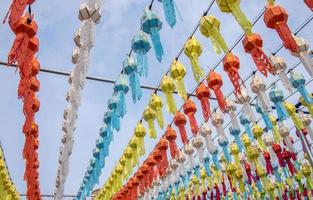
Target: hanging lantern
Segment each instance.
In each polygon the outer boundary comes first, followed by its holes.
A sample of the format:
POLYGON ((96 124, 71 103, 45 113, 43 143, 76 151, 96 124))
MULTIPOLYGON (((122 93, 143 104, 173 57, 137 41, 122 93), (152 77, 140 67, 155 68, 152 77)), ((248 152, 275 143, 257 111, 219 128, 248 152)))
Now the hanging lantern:
POLYGON ((304 0, 305 4, 313 11, 313 1, 311 0, 304 0))
POLYGON ((209 16, 203 16, 200 21, 200 31, 202 34, 203 35, 210 38, 215 52, 218 54, 221 54, 221 50, 223 50, 224 53, 227 54, 229 53, 229 49, 220 32, 220 21, 215 17, 211 15, 209 16))
POLYGON ((200 163, 204 163, 204 159, 202 147, 203 147, 204 143, 201 137, 199 136, 201 135, 197 135, 193 138, 192 143, 193 147, 195 148, 199 158, 200 163))
POLYGON ((301 111, 300 110, 299 115, 300 119, 305 127, 306 130, 312 140, 313 140, 313 131, 311 127, 311 125, 310 125, 312 120, 311 120, 310 116, 309 116, 303 113, 305 112, 301 111))
POLYGON ((194 150, 190 144, 188 144, 184 146, 184 152, 187 156, 189 161, 190 168, 193 169, 194 165, 193 156, 194 150))
POLYGON ((256 66, 259 72, 260 72, 265 76, 267 76, 268 71, 269 72, 272 74, 276 73, 275 72, 273 67, 269 59, 264 52, 262 48, 263 46, 263 41, 260 35, 255 33, 251 33, 253 34, 246 34, 242 42, 246 53, 252 54, 251 55, 256 66))
POLYGON ((279 77, 282 83, 286 90, 290 92, 291 94, 292 90, 293 92, 291 84, 287 76, 286 69, 287 69, 287 65, 283 58, 277 56, 271 55, 270 58, 271 62, 276 74, 278 74, 279 77))
POLYGON ((225 102, 224 96, 221 90, 221 88, 223 84, 222 78, 220 74, 219 74, 214 71, 210 71, 209 75, 207 79, 208 84, 209 88, 213 90, 217 99, 219 106, 220 110, 223 112, 225 112, 226 103, 225 102))
POLYGON ((187 99, 183 106, 184 113, 188 116, 190 127, 193 134, 196 135, 198 131, 198 126, 197 122, 195 118, 195 114, 197 110, 195 103, 190 99, 187 99))
POLYGON ((252 132, 250 128, 250 123, 251 123, 244 114, 241 114, 239 118, 240 118, 240 122, 245 128, 245 130, 248 136, 251 141, 254 141, 254 136, 253 138, 252 132))
POLYGON ((225 101, 226 105, 226 110, 225 108, 226 113, 230 116, 231 123, 233 128, 236 129, 240 130, 240 129, 237 117, 235 111, 236 113, 236 109, 235 102, 227 98, 226 99, 225 101))
POLYGON ((160 152, 162 157, 162 161, 161 162, 162 168, 161 172, 158 173, 161 173, 161 177, 164 177, 168 166, 168 162, 167 153, 168 146, 167 142, 165 138, 161 138, 158 144, 157 148, 160 152))
POLYGON ((125 75, 121 74, 116 81, 114 85, 114 91, 117 95, 118 101, 117 110, 116 108, 118 117, 123 117, 126 113, 126 103, 125 96, 129 90, 128 82, 125 75))
POLYGON ((132 40, 132 49, 137 55, 137 70, 140 76, 142 76, 147 77, 148 73, 148 66, 147 53, 151 48, 151 47, 146 34, 143 32, 141 31, 137 34, 136 34, 132 40))
POLYGON ((164 14, 167 22, 170 26, 172 29, 176 24, 176 11, 180 18, 181 18, 179 11, 175 2, 175 0, 159 0, 157 1, 162 2, 163 6, 164 14))
POLYGON ((215 112, 214 114, 213 112, 212 119, 212 123, 213 125, 216 129, 218 136, 222 136, 226 138, 226 136, 224 132, 223 123, 224 123, 224 119, 221 113, 219 112, 215 112))
POLYGON ((175 114, 176 110, 177 110, 175 100, 173 96, 173 92, 175 91, 175 85, 173 79, 172 79, 165 75, 162 80, 161 85, 161 89, 163 92, 166 98, 167 104, 167 109, 170 114, 175 114))
POLYGON ((283 141, 286 145, 289 151, 294 152, 295 152, 295 150, 293 146, 292 142, 290 138, 290 134, 289 130, 283 123, 279 123, 279 130, 281 137, 282 135, 283 141))
POLYGON ((175 141, 177 137, 175 130, 169 126, 168 126, 165 133, 165 137, 168 141, 169 143, 170 151, 172 159, 175 159, 178 155, 178 150, 177 145, 175 141))
POLYGON ((213 152, 214 152, 214 144, 212 138, 212 132, 209 126, 206 122, 203 122, 199 131, 200 134, 203 138, 204 136, 205 144, 205 145, 210 153, 213 152))
POLYGON ((297 51, 297 45, 292 33, 287 24, 288 16, 288 14, 286 10, 282 7, 281 6, 268 4, 265 11, 264 16, 264 21, 267 27, 271 29, 275 29, 279 36, 283 42, 285 48, 289 49, 290 51, 295 52, 297 51))
POLYGON ((264 111, 264 112, 268 112, 272 110, 272 108, 268 98, 265 92, 266 90, 266 84, 265 84, 263 79, 262 78, 255 75, 254 75, 250 84, 250 86, 253 92, 257 95, 257 99, 259 100, 261 107, 264 111))
POLYGON ((205 73, 201 66, 200 66, 198 58, 201 56, 202 52, 202 47, 198 40, 193 36, 185 43, 185 45, 184 50, 185 54, 190 60, 192 68, 194 78, 196 82, 199 82, 202 77, 204 77, 205 73))
POLYGON ((252 32, 252 25, 240 8, 240 0, 217 0, 216 2, 221 11, 222 12, 227 13, 231 13, 235 18, 235 19, 241 27, 243 31, 247 34, 251 34, 252 32))
POLYGON ((299 58, 301 62, 310 76, 313 77, 313 62, 312 55, 311 57, 309 50, 310 52, 310 47, 308 41, 303 38, 295 36, 294 35, 294 39, 297 45, 297 50, 290 53, 293 55, 299 58))
POLYGON ((234 137, 236 144, 236 146, 239 152, 242 152, 243 147, 240 137, 240 129, 233 128, 232 125, 229 129, 230 134, 234 137))
POLYGON ((243 82, 239 74, 240 63, 239 58, 235 55, 231 53, 228 53, 223 60, 224 71, 228 73, 229 78, 231 81, 234 87, 235 91, 235 93, 240 93, 240 87, 243 82))
POLYGON ((257 124, 255 124, 252 128, 252 132, 258 143, 259 147, 261 147, 262 151, 263 150, 265 149, 265 145, 262 138, 263 132, 263 128, 261 127, 257 124))
POLYGON ((205 83, 201 83, 197 88, 196 91, 196 95, 199 100, 200 100, 201 104, 202 111, 205 122, 206 121, 208 120, 211 114, 210 103, 209 101, 210 95, 209 87, 206 86, 205 83))
POLYGON ((241 92, 236 94, 237 101, 241 104, 242 104, 242 108, 243 112, 246 116, 250 122, 254 123, 256 122, 256 118, 250 104, 251 98, 246 88, 245 87, 241 87, 241 92))
POLYGON ((139 155, 142 156, 145 154, 144 138, 146 134, 146 132, 145 128, 139 121, 136 126, 134 132, 135 135, 138 139, 138 145, 139 151, 139 155))
POLYGON ((185 175, 185 169, 184 171, 185 167, 185 166, 184 164, 186 160, 184 153, 181 152, 183 151, 179 151, 179 155, 177 159, 178 164, 179 162, 179 167, 180 173, 181 175, 185 175))
POLYGON ((296 107, 292 104, 288 102, 285 101, 284 106, 292 120, 297 130, 301 132, 302 131, 304 131, 304 127, 303 123, 300 119, 297 113, 296 112, 296 107))
POLYGON ((157 121, 160 128, 163 129, 164 127, 164 122, 162 110, 163 106, 162 98, 153 93, 151 96, 150 100, 149 105, 154 111, 155 109, 156 117, 157 121))
POLYGON ((306 81, 303 75, 302 74, 297 72, 291 71, 290 74, 290 80, 293 87, 297 89, 303 98, 306 103, 313 104, 313 98, 309 94, 305 87, 305 81, 306 81))
POLYGON ((109 99, 108 104, 108 108, 111 110, 106 113, 108 115, 104 117, 104 121, 107 121, 109 127, 118 131, 120 130, 120 119, 117 113, 117 106, 119 105, 119 101, 115 95, 114 95, 109 99))
POLYGON ((137 64, 135 60, 130 56, 127 56, 123 63, 123 68, 125 72, 126 76, 127 74, 129 78, 130 87, 131 89, 133 102, 136 103, 137 99, 138 101, 140 100, 142 96, 142 92, 141 90, 139 77, 137 69, 137 64))
POLYGON ((186 70, 183 64, 178 61, 179 60, 174 60, 171 66, 170 75, 175 81, 176 88, 179 95, 183 100, 186 100, 187 98, 187 93, 185 87, 184 78, 186 74, 186 70))
POLYGON ((279 89, 278 88, 276 85, 273 85, 269 94, 271 100, 275 105, 275 109, 277 113, 277 115, 279 119, 279 121, 283 121, 284 120, 288 117, 288 113, 287 112, 284 108, 283 106, 284 96, 283 91, 279 89))
MULTIPOLYGON (((300 101, 301 105, 305 106, 308 110, 309 114, 310 112, 311 117, 313 117, 313 104, 312 104, 305 102, 303 97, 301 96, 299 99, 299 103, 300 101)), ((312 94, 311 97, 313 98, 312 94)))
POLYGON ((148 8, 145 8, 144 13, 144 14, 141 19, 141 22, 142 30, 146 33, 150 35, 154 49, 157 60, 160 62, 162 61, 162 57, 164 56, 163 48, 161 42, 159 32, 162 28, 162 22, 157 15, 148 8))
POLYGON ((186 122, 186 118, 185 115, 178 111, 177 111, 174 117, 174 123, 179 129, 179 130, 181 137, 182 142, 184 145, 188 144, 188 140, 186 131, 185 126, 186 122))
POLYGON ((257 101, 255 105, 255 108, 257 112, 261 115, 264 122, 268 130, 272 130, 273 129, 273 125, 270 118, 269 114, 262 109, 259 103, 259 101, 257 101))
POLYGON ((156 130, 154 125, 154 121, 156 118, 156 116, 155 111, 148 106, 147 106, 144 111, 143 116, 144 120, 148 123, 149 128, 149 132, 150 138, 156 139, 157 137, 157 135, 156 130))

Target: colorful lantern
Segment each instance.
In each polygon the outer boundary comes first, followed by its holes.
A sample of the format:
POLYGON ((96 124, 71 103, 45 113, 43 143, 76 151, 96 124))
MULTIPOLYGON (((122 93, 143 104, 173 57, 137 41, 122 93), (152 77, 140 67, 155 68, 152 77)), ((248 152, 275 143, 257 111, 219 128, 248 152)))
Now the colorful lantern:
POLYGON ((305 114, 303 113, 305 112, 300 111, 299 114, 300 119, 302 122, 307 132, 312 140, 313 140, 313 131, 310 124, 311 124, 311 117, 305 114))
POLYGON ((227 54, 229 53, 229 49, 220 32, 220 21, 216 18, 214 16, 210 15, 211 16, 203 16, 200 21, 200 31, 202 34, 203 35, 210 38, 215 52, 218 54, 221 54, 221 50, 223 50, 224 53, 227 54))
POLYGON ((239 58, 235 55, 231 53, 228 53, 223 60, 224 72, 225 70, 228 74, 228 76, 232 83, 234 87, 236 93, 240 93, 241 92, 240 87, 243 82, 239 74, 240 63, 239 58))
POLYGON ((218 143, 221 148, 222 146, 223 154, 225 158, 228 163, 231 162, 231 156, 228 149, 228 145, 229 143, 227 137, 224 135, 218 135, 218 143))
POLYGON ((240 8, 240 0, 217 0, 216 2, 218 5, 221 11, 227 13, 231 13, 235 18, 235 19, 241 27, 243 31, 247 34, 251 34, 252 32, 252 25, 240 8))
POLYGON ((157 1, 162 2, 163 6, 164 14, 167 22, 170 26, 172 29, 176 24, 176 12, 180 17, 181 19, 180 13, 175 2, 175 0, 159 0, 157 1))
POLYGON ((269 114, 266 112, 264 112, 264 111, 259 104, 258 100, 255 105, 255 108, 257 112, 261 115, 264 122, 268 130, 272 130, 273 129, 273 125, 270 118, 269 114))
POLYGON ((294 105, 288 102, 286 102, 285 101, 284 106, 292 120, 295 126, 298 131, 303 131, 304 126, 302 121, 300 119, 297 113, 296 114, 296 109, 294 105))
POLYGON ((246 132, 248 136, 251 141, 254 141, 254 136, 253 138, 252 132, 250 128, 250 123, 251 123, 244 114, 241 114, 239 118, 240 118, 240 122, 245 128, 246 132))
POLYGON ((126 103, 125 96, 129 90, 128 81, 125 75, 124 74, 120 74, 114 85, 114 92, 116 93, 117 101, 118 99, 118 104, 116 108, 117 115, 122 118, 126 113, 126 103))
POLYGON ((142 30, 146 33, 150 35, 154 49, 157 60, 160 62, 162 61, 162 58, 164 54, 163 49, 160 38, 159 32, 162 28, 162 22, 157 15, 148 8, 145 8, 144 13, 144 14, 141 19, 141 22, 142 30))
POLYGON ((217 99, 220 109, 223 112, 225 112, 226 106, 225 99, 224 101, 224 96, 221 90, 221 88, 223 84, 222 78, 220 74, 219 74, 214 71, 210 71, 209 75, 207 79, 208 84, 209 88, 213 90, 217 99))
POLYGON ((166 98, 167 104, 167 111, 171 114, 175 114, 176 110, 177 110, 175 100, 173 96, 173 92, 175 91, 175 85, 173 79, 167 76, 164 76, 161 83, 161 89, 163 92, 166 98))
POLYGON ((208 152, 213 152, 214 150, 214 144, 212 138, 212 132, 209 126, 206 122, 203 122, 201 126, 199 131, 200 135, 204 138, 206 148, 207 147, 208 152))
POLYGON ((195 103, 190 99, 187 99, 183 106, 184 113, 188 116, 190 127, 193 134, 196 135, 198 131, 199 128, 198 127, 197 120, 196 122, 195 114, 197 110, 195 103))
POLYGON ((203 163, 204 161, 203 151, 202 148, 204 144, 204 143, 200 135, 196 135, 192 140, 192 144, 194 148, 195 148, 199 158, 200 163, 203 163))
POLYGON ((156 118, 159 126, 162 130, 164 127, 164 122, 162 110, 163 106, 162 98, 159 96, 157 96, 154 92, 151 96, 150 100, 149 105, 155 112, 156 114, 156 118))
POLYGON ((270 99, 275 105, 275 109, 277 113, 278 119, 281 121, 285 120, 288 116, 288 114, 286 110, 285 110, 283 106, 284 96, 283 91, 279 89, 278 88, 276 85, 273 85, 269 94, 270 99))
POLYGON ((168 141, 169 143, 170 151, 172 159, 175 159, 178 155, 178 150, 177 145, 175 141, 177 137, 176 134, 175 130, 169 126, 168 126, 165 133, 165 137, 168 141))
POLYGON ((258 143, 259 147, 263 148, 261 149, 263 150, 265 149, 265 145, 262 138, 263 132, 263 128, 261 127, 257 124, 255 124, 252 128, 252 132, 258 143))
POLYGON ((162 176, 163 178, 166 172, 167 166, 168 168, 168 163, 167 152, 166 152, 168 148, 168 146, 167 142, 165 138, 161 138, 158 144, 157 148, 160 152, 162 157, 162 160, 160 164, 162 165, 162 169, 161 172, 160 171, 158 172, 161 173, 161 178, 162 176))
POLYGON ((146 134, 146 132, 145 128, 139 121, 136 126, 134 132, 135 135, 138 139, 138 145, 139 151, 139 155, 142 156, 145 154, 144 138, 146 134))
POLYGON ((226 112, 230 117, 232 128, 240 130, 240 129, 237 117, 235 111, 236 113, 236 109, 235 102, 227 98, 226 99, 225 101, 226 105, 226 110, 225 110, 226 112))
POLYGON ((273 74, 275 73, 272 65, 268 58, 264 52, 262 48, 263 46, 263 41, 260 35, 255 33, 251 33, 253 34, 246 34, 242 42, 246 53, 252 54, 251 55, 256 66, 259 72, 260 72, 264 75, 267 76, 268 71, 269 72, 273 74))
POLYGON ((295 152, 295 150, 292 143, 290 136, 290 134, 289 130, 283 123, 279 123, 279 130, 281 137, 282 135, 283 141, 286 145, 286 147, 287 147, 289 151, 294 152, 295 152))
POLYGON ((313 1, 311 0, 304 0, 305 4, 313 11, 313 1))
POLYGON ((245 87, 241 87, 241 89, 240 93, 236 94, 237 101, 241 104, 242 104, 242 108, 243 112, 250 122, 254 123, 256 122, 256 118, 250 104, 251 98, 246 88, 245 87))
POLYGON ((202 47, 198 40, 193 36, 185 43, 184 51, 186 55, 190 60, 192 68, 194 78, 196 82, 199 82, 200 80, 205 74, 204 70, 200 66, 198 58, 201 56, 202 52, 202 47))
POLYGON ((305 87, 305 81, 306 81, 304 77, 301 73, 298 73, 293 71, 291 72, 290 73, 290 80, 293 87, 296 88, 303 98, 305 102, 309 104, 313 104, 313 98, 309 94, 305 87))
POLYGON ((225 136, 226 139, 226 135, 225 135, 223 126, 224 122, 224 118, 220 112, 215 112, 214 114, 213 112, 212 119, 212 123, 213 125, 216 129, 218 135, 221 136, 225 136))
POLYGON ((193 156, 194 150, 191 145, 192 144, 188 144, 184 146, 184 152, 188 158, 190 167, 192 170, 194 166, 193 156))
MULTIPOLYGON (((303 97, 301 96, 299 100, 299 101, 301 104, 301 105, 305 106, 308 110, 312 118, 313 116, 313 104, 312 104, 305 102, 303 97)), ((312 98, 312 95, 311 96, 312 98)))
POLYGON ((210 104, 209 100, 210 96, 210 92, 209 87, 206 86, 205 83, 202 83, 197 87, 196 91, 196 95, 199 100, 200 100, 201 104, 202 111, 205 122, 206 121, 208 120, 211 114, 210 104))
POLYGON ((264 21, 267 27, 271 29, 275 29, 279 36, 283 42, 285 48, 289 49, 290 51, 295 52, 297 51, 297 45, 292 33, 287 24, 288 16, 288 14, 286 10, 282 7, 281 6, 268 4, 265 11, 264 16, 264 21))
POLYGON ((137 69, 137 64, 135 60, 132 57, 128 56, 127 56, 123 63, 123 68, 126 75, 128 75, 129 79, 130 87, 131 89, 133 102, 136 103, 137 99, 138 101, 140 100, 142 96, 142 92, 141 90, 139 77, 137 69))
POLYGON ((176 88, 179 95, 183 100, 186 100, 187 98, 187 93, 185 88, 184 79, 184 78, 186 74, 186 70, 183 64, 178 61, 179 60, 174 60, 172 63, 170 73, 171 79, 172 77, 175 81, 176 88))
POLYGON ((295 41, 297 45, 297 50, 290 53, 293 55, 299 58, 306 70, 311 77, 313 77, 313 60, 311 56, 309 50, 310 52, 310 47, 308 41, 303 38, 295 36, 294 37, 295 41))
POLYGON ((111 110, 106 113, 106 114, 110 116, 105 117, 106 120, 110 120, 110 124, 109 124, 113 131, 114 128, 117 131, 121 130, 120 129, 120 119, 117 113, 117 106, 119 105, 119 101, 116 95, 113 95, 108 101, 108 108, 111 110))
POLYGON ((231 127, 230 126, 229 131, 232 136, 234 136, 235 141, 236 143, 236 147, 237 147, 239 152, 242 152, 243 147, 240 137, 240 129, 236 129, 236 128, 231 127))
POLYGON ((287 76, 286 69, 287 69, 287 65, 283 58, 277 56, 271 55, 270 58, 271 62, 276 74, 278 74, 279 77, 283 85, 287 91, 292 92, 292 87, 290 82, 287 76))
POLYGON ((151 48, 151 47, 146 34, 143 32, 141 31, 137 34, 136 34, 132 40, 132 49, 137 55, 137 70, 140 76, 142 76, 147 77, 148 73, 148 66, 147 53, 151 48))
POLYGON ((250 84, 250 86, 252 90, 257 96, 258 102, 259 100, 260 105, 264 112, 268 112, 272 110, 272 108, 269 100, 265 92, 266 90, 266 84, 265 84, 263 79, 262 78, 255 75, 254 75, 250 84))
POLYGON ((156 115, 154 110, 148 106, 147 106, 144 111, 143 116, 144 120, 148 123, 149 128, 149 132, 150 138, 156 139, 157 137, 156 128, 155 130, 154 121, 156 119, 156 115))
POLYGON ((186 118, 185 115, 178 111, 177 111, 174 117, 174 123, 179 129, 179 130, 181 137, 182 142, 184 145, 188 144, 188 140, 186 131, 185 126, 186 122, 186 118))

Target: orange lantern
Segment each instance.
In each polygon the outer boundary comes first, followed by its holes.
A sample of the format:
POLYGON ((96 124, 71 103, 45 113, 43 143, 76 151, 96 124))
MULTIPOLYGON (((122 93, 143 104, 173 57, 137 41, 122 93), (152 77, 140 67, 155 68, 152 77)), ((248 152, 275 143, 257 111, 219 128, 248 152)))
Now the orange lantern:
POLYGON ((264 14, 264 21, 267 27, 273 29, 275 29, 279 36, 283 42, 285 48, 289 49, 290 51, 295 52, 297 51, 297 46, 296 42, 293 37, 293 35, 287 24, 288 18, 288 14, 286 10, 282 7, 281 6, 268 4, 266 7, 266 10, 264 14))
POLYGON ((269 59, 264 52, 262 48, 263 46, 263 41, 260 35, 255 33, 253 33, 249 35, 245 35, 245 36, 242 42, 246 53, 252 54, 251 55, 256 66, 259 72, 261 72, 264 76, 268 76, 267 75, 268 70, 270 73, 274 75, 275 73, 275 71, 269 59))
POLYGON ((183 144, 188 144, 188 140, 186 131, 185 126, 186 122, 186 118, 185 115, 178 111, 177 111, 174 117, 174 123, 179 129, 180 134, 181 138, 183 144))
POLYGON ((203 83, 202 83, 197 87, 196 91, 196 95, 199 100, 200 100, 201 104, 201 105, 203 116, 206 122, 208 120, 210 115, 211 115, 210 103, 209 100, 210 96, 210 92, 209 87, 208 87, 203 83))
POLYGON ((168 161, 167 154, 168 144, 165 138, 163 137, 162 137, 159 142, 157 146, 158 151, 159 150, 162 157, 161 164, 162 166, 161 171, 159 171, 160 176, 163 177, 166 175, 166 171, 168 166, 168 161))
POLYGON ((223 112, 225 112, 226 105, 223 93, 222 94, 221 88, 223 84, 222 78, 221 75, 212 70, 209 74, 208 78, 207 79, 208 84, 209 88, 213 90, 217 99, 220 109, 223 112))
POLYGON ((231 53, 228 53, 223 60, 224 72, 225 70, 228 74, 229 78, 231 81, 235 89, 235 92, 240 94, 240 86, 243 82, 239 74, 240 63, 239 58, 235 55, 231 53))
POLYGON ((305 4, 313 11, 313 0, 304 0, 305 4))
POLYGON ((191 130, 194 135, 197 134, 199 128, 197 122, 195 118, 195 114, 197 110, 195 103, 192 100, 188 99, 187 99, 183 106, 184 113, 188 116, 190 126, 191 130))
POLYGON ((156 148, 156 149, 153 150, 152 155, 156 162, 156 164, 158 171, 159 176, 161 176, 160 172, 162 169, 162 163, 161 165, 162 158, 161 151, 156 148))
POLYGON ((170 151, 172 159, 175 159, 178 155, 179 151, 178 150, 177 145, 175 141, 177 137, 175 130, 169 125, 168 126, 165 133, 165 137, 168 141, 169 143, 170 151))

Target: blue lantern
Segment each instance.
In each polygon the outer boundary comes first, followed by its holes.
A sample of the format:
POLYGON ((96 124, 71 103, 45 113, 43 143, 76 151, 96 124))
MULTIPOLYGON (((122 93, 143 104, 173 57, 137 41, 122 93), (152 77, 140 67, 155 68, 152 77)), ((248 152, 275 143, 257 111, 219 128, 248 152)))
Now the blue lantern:
POLYGON ((215 166, 217 170, 221 170, 221 167, 219 163, 218 156, 219 151, 217 147, 215 146, 214 145, 213 149, 214 150, 209 153, 212 155, 212 160, 214 164, 214 166, 215 166))
POLYGON ((110 126, 112 127, 112 131, 113 130, 119 131, 120 129, 120 119, 117 112, 117 107, 119 104, 119 100, 117 96, 115 95, 114 95, 109 99, 108 104, 108 108, 110 109, 109 113, 111 118, 111 122, 110 126))
POLYGON ((299 73, 295 72, 292 71, 290 76, 290 80, 293 87, 297 89, 303 98, 305 102, 309 104, 313 104, 313 100, 311 96, 308 93, 304 85, 306 81, 303 75, 299 73))
POLYGON ((158 16, 154 13, 148 8, 147 7, 144 11, 144 14, 141 19, 141 24, 142 30, 146 33, 150 35, 151 39, 154 49, 157 60, 160 62, 162 61, 162 58, 164 54, 163 49, 160 38, 159 31, 160 31, 162 27, 162 23, 158 16))
POLYGON ((132 41, 132 49, 137 55, 137 70, 140 76, 142 76, 147 77, 148 73, 148 66, 147 53, 151 48, 147 35, 143 32, 141 31, 136 35, 135 35, 132 41))
POLYGON ((114 95, 116 95, 118 100, 118 104, 116 110, 118 116, 122 118, 126 113, 126 103, 125 96, 129 90, 128 81, 125 75, 124 74, 120 74, 114 85, 114 95))
POLYGON ((280 121, 281 121, 285 120, 288 116, 288 113, 285 109, 283 105, 284 97, 283 91, 280 89, 275 85, 273 85, 269 94, 270 99, 275 105, 276 110, 277 114, 278 117, 280 121))
POLYGON ((221 148, 222 148, 224 156, 227 162, 230 163, 231 161, 231 156, 229 152, 228 147, 229 142, 228 142, 227 138, 221 135, 219 136, 218 137, 218 143, 221 148))
POLYGON ((210 163, 210 159, 208 155, 207 157, 204 158, 204 165, 206 173, 208 177, 211 177, 212 173, 211 175, 210 163))
POLYGON ((256 104, 255 103, 255 108, 258 113, 261 114, 263 120, 268 130, 272 130, 273 129, 273 125, 268 114, 262 110, 261 105, 260 107, 258 100, 256 104))
POLYGON ((251 131, 250 126, 250 122, 247 118, 246 116, 247 115, 241 114, 239 118, 240 118, 240 122, 245 128, 245 130, 248 136, 251 141, 254 141, 254 137, 251 131))
POLYGON ((162 2, 163 6, 164 14, 167 22, 170 26, 172 29, 176 24, 176 15, 175 11, 176 9, 177 13, 180 17, 181 18, 180 12, 179 11, 174 0, 159 0, 157 1, 162 2))
POLYGON ((234 138, 237 145, 239 151, 242 152, 243 146, 243 145, 240 138, 240 130, 232 127, 229 128, 230 133, 234 138))
POLYGON ((136 103, 136 101, 141 99, 142 95, 142 91, 141 90, 139 77, 137 69, 137 64, 135 60, 132 57, 128 56, 127 56, 123 63, 123 67, 126 74, 129 78, 130 85, 132 96, 133 102, 136 103))

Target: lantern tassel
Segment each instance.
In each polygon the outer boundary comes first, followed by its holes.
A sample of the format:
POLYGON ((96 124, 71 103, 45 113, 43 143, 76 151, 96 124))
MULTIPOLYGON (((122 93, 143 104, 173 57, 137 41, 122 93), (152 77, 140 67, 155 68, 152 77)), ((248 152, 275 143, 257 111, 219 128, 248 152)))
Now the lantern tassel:
POLYGON ((215 89, 217 90, 214 90, 215 95, 217 99, 220 109, 222 112, 225 112, 226 106, 225 99, 224 101, 224 96, 221 90, 219 89, 215 89))
POLYGON ((176 24, 176 20, 175 9, 175 5, 174 0, 162 0, 162 1, 164 12, 165 17, 167 22, 170 26, 172 29, 176 24))
POLYGON ((252 25, 251 23, 247 18, 240 8, 238 3, 232 3, 228 4, 231 9, 232 13, 236 20, 244 31, 244 32, 248 34, 252 33, 252 25))
POLYGON ((154 120, 152 119, 151 119, 147 120, 147 121, 149 129, 149 134, 150 138, 155 139, 157 138, 157 135, 154 123, 154 120))
POLYGON ((120 129, 120 119, 116 113, 117 112, 112 111, 111 116, 112 128, 116 130, 117 131, 121 130, 120 129))
POLYGON ((165 97, 166 97, 167 105, 167 109, 169 113, 175 114, 176 110, 177 110, 175 100, 172 93, 164 93, 165 97))
POLYGON ((253 123, 256 122, 256 118, 250 104, 248 102, 244 102, 242 105, 243 112, 245 113, 249 121, 253 123))
POLYGON ((117 115, 122 118, 123 118, 127 111, 126 109, 125 94, 123 91, 120 91, 120 93, 119 91, 117 95, 118 99, 118 104, 116 110, 117 115))
POLYGON ((182 78, 178 79, 176 79, 176 88, 179 95, 179 96, 185 100, 187 99, 187 93, 185 87, 184 79, 182 78))
POLYGON ((286 48, 293 52, 296 52, 297 50, 297 45, 295 40, 291 31, 286 23, 282 23, 278 25, 277 24, 275 28, 276 30, 283 42, 285 47, 286 48))
POLYGON ((171 140, 172 141, 169 141, 170 152, 171 154, 172 159, 176 158, 178 156, 179 152, 176 142, 171 140))
POLYGON ((223 153, 225 157, 225 159, 228 161, 226 162, 231 162, 231 156, 228 149, 228 145, 222 145, 223 153))
POLYGON ((207 176, 210 177, 212 176, 210 168, 210 162, 209 164, 210 160, 208 156, 207 158, 204 159, 204 163, 205 171, 207 176))
POLYGON ((267 76, 267 70, 269 70, 269 71, 273 68, 268 58, 265 53, 264 53, 262 49, 258 48, 254 48, 251 53, 253 60, 259 72, 260 72, 265 76, 267 76))
POLYGON ((311 56, 306 52, 301 52, 299 56, 299 58, 301 61, 306 70, 310 75, 312 78, 313 76, 313 60, 311 56))
POLYGON ((311 96, 309 94, 304 85, 301 85, 297 88, 299 92, 303 98, 306 103, 313 104, 313 100, 311 96))
POLYGON ((213 28, 209 30, 211 31, 210 33, 210 37, 214 50, 218 55, 221 54, 221 51, 222 49, 225 54, 229 53, 229 50, 226 43, 221 34, 217 29, 213 28))
POLYGON ((211 115, 210 104, 208 98, 202 98, 200 99, 202 111, 204 118, 206 121, 208 120, 210 115, 211 115))
POLYGON ((198 57, 192 54, 190 57, 190 61, 191 61, 192 68, 194 79, 195 79, 198 84, 200 80, 205 74, 204 70, 202 69, 199 63, 198 58, 198 57))
POLYGON ((161 109, 157 109, 155 110, 156 112, 156 118, 159 126, 162 130, 164 127, 164 119, 163 114, 161 109))
POLYGON ((190 125, 191 131, 194 135, 196 135, 199 129, 196 119, 194 115, 195 114, 189 114, 188 117, 190 125))
POLYGON ((290 82, 288 78, 286 73, 282 72, 278 72, 278 75, 284 87, 285 87, 287 91, 291 93, 293 90, 290 82))
POLYGON ((212 153, 212 160, 214 164, 218 171, 222 170, 221 169, 221 167, 218 160, 218 156, 217 153, 212 153))
POLYGON ((139 78, 137 72, 134 72, 129 75, 129 78, 131 89, 133 102, 136 103, 136 101, 141 99, 142 95, 142 91, 141 90, 139 78))
POLYGON ((138 71, 139 75, 142 76, 147 77, 148 73, 148 61, 146 53, 142 51, 138 51, 137 53, 138 71))
POLYGON ((159 62, 163 61, 162 60, 163 55, 164 57, 164 53, 160 38, 159 31, 156 29, 151 29, 151 34, 150 34, 153 45, 155 52, 156 57, 159 62))

